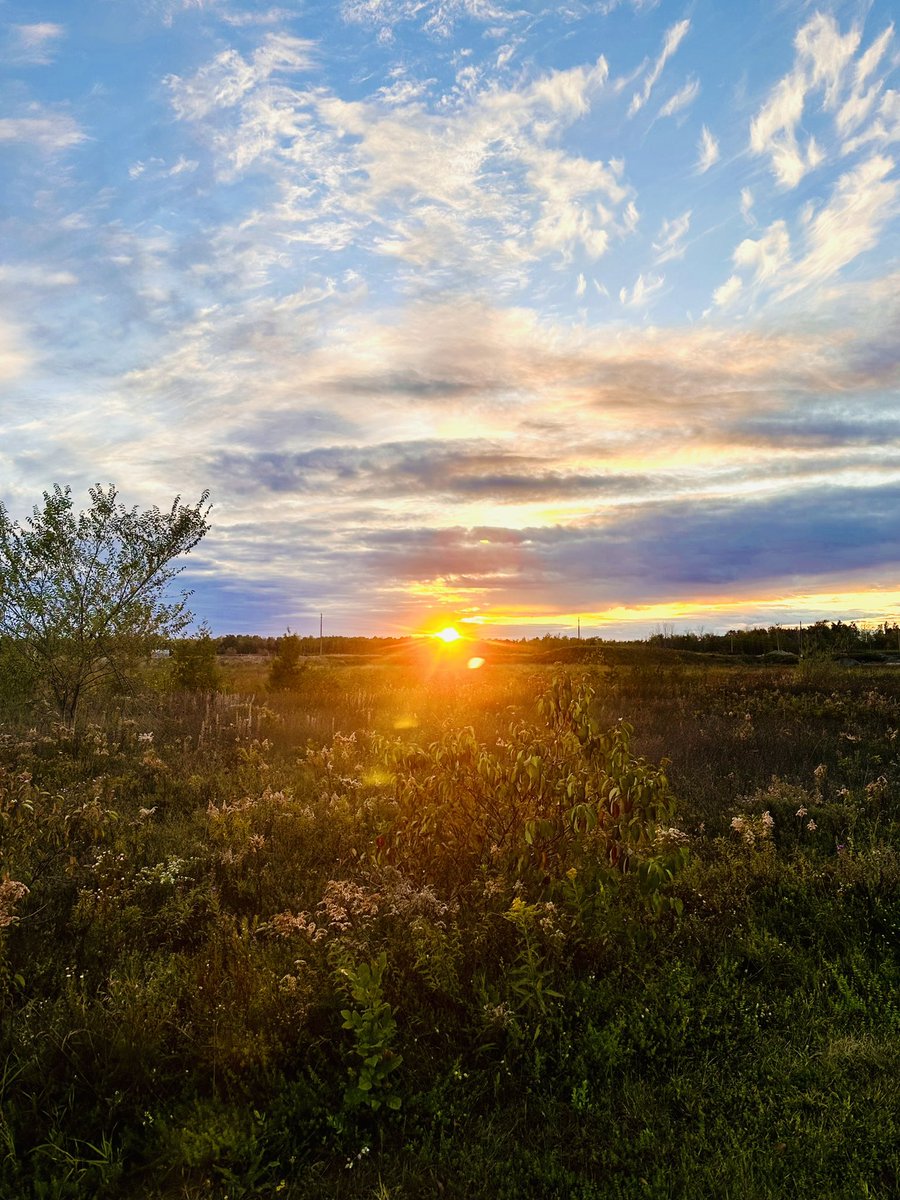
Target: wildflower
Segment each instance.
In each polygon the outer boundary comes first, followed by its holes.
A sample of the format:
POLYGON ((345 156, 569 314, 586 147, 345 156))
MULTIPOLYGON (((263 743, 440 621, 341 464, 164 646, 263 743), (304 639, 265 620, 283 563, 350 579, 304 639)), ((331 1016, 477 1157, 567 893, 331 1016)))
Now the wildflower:
POLYGON ((287 911, 273 915, 269 923, 268 928, 275 936, 286 939, 296 935, 302 935, 315 942, 323 940, 326 935, 324 930, 321 930, 307 912, 302 912, 297 914, 287 911))
POLYGON ((731 828, 738 832, 746 845, 751 846, 755 844, 756 836, 749 820, 741 816, 732 817, 731 828))
POLYGON ((764 828, 768 830, 774 829, 775 822, 770 812, 767 810, 761 815, 761 822, 764 828))
POLYGON ((815 821, 811 819, 806 825, 807 831, 812 832, 816 830, 817 826, 815 821))
POLYGON ((677 848, 689 844, 690 836, 679 828, 674 826, 657 828, 653 842, 654 848, 663 851, 677 848))
POLYGON ((803 817, 807 816, 808 812, 807 808, 801 805, 801 807, 797 810, 796 815, 797 817, 802 819, 803 817))
POLYGON ((883 775, 865 785, 865 790, 867 798, 871 801, 880 801, 884 798, 888 790, 888 779, 883 775))
POLYGON ((29 888, 19 881, 14 880, 7 876, 0 881, 0 930, 15 923, 18 919, 14 912, 15 906, 29 894, 29 888))

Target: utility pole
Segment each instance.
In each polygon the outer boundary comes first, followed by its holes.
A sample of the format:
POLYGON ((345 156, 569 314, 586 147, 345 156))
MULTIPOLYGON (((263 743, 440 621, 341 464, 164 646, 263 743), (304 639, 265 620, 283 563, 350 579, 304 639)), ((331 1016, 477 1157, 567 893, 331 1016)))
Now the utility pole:
POLYGON ((798 650, 799 650, 798 657, 801 658, 803 657, 803 630, 802 619, 799 622, 799 627, 798 650))
POLYGON ((579 641, 581 638, 581 628, 580 616, 577 617, 577 637, 579 641))
POLYGON ((320 612, 319 654, 320 658, 323 654, 323 613, 320 612))

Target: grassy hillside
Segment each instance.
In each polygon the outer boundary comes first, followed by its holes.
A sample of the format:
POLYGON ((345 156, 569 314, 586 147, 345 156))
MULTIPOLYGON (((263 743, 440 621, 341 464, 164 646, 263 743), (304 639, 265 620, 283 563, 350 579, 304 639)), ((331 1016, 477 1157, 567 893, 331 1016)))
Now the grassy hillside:
POLYGON ((0 724, 0 993, 2 997, 0 1195, 12 1197, 170 1197, 413 1198, 892 1197, 900 1192, 900 670, 807 664, 789 668, 694 662, 661 650, 568 665, 513 659, 471 671, 421 658, 308 663, 290 692, 266 694, 264 660, 226 664, 222 693, 175 693, 158 663, 140 696, 108 700, 74 733, 33 712, 6 710, 0 724))

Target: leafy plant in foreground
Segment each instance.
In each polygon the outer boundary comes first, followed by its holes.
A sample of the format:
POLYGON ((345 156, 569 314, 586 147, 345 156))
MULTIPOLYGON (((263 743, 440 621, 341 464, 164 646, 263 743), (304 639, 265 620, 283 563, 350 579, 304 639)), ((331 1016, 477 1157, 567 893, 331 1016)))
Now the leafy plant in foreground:
POLYGON ((372 962, 343 963, 336 972, 344 990, 355 1003, 355 1007, 342 1009, 343 1028, 351 1032, 354 1040, 353 1053, 359 1061, 355 1069, 351 1068, 351 1081, 344 1093, 345 1104, 350 1108, 364 1106, 377 1111, 383 1104, 392 1109, 400 1109, 402 1096, 394 1089, 392 1076, 402 1062, 402 1056, 392 1048, 396 1033, 396 1023, 392 1007, 383 997, 382 982, 387 965, 386 953, 382 951, 372 962))

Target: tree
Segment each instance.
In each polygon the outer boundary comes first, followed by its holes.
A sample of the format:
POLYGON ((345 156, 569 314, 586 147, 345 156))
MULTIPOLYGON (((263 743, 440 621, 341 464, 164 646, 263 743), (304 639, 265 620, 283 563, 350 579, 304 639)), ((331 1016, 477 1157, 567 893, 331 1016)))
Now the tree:
POLYGON ((24 663, 49 692, 63 720, 74 723, 80 701, 86 694, 109 681, 124 682, 135 659, 165 638, 177 635, 192 621, 185 591, 176 600, 167 596, 167 584, 184 569, 174 562, 195 547, 208 530, 208 492, 204 492, 196 505, 184 505, 177 495, 169 511, 128 509, 118 501, 116 487, 98 485, 90 489, 91 506, 76 515, 70 489, 55 485, 23 525, 12 521, 0 502, 0 634, 7 652, 24 663))
POLYGON ((305 665, 301 660, 301 638, 288 630, 287 634, 278 639, 276 655, 270 665, 268 677, 268 686, 271 691, 292 690, 300 684, 305 665))
POLYGON ((217 691, 221 681, 221 673, 218 667, 216 657, 216 645, 207 627, 203 626, 196 638, 183 638, 177 641, 172 650, 173 673, 176 686, 184 690, 193 691, 217 691))

